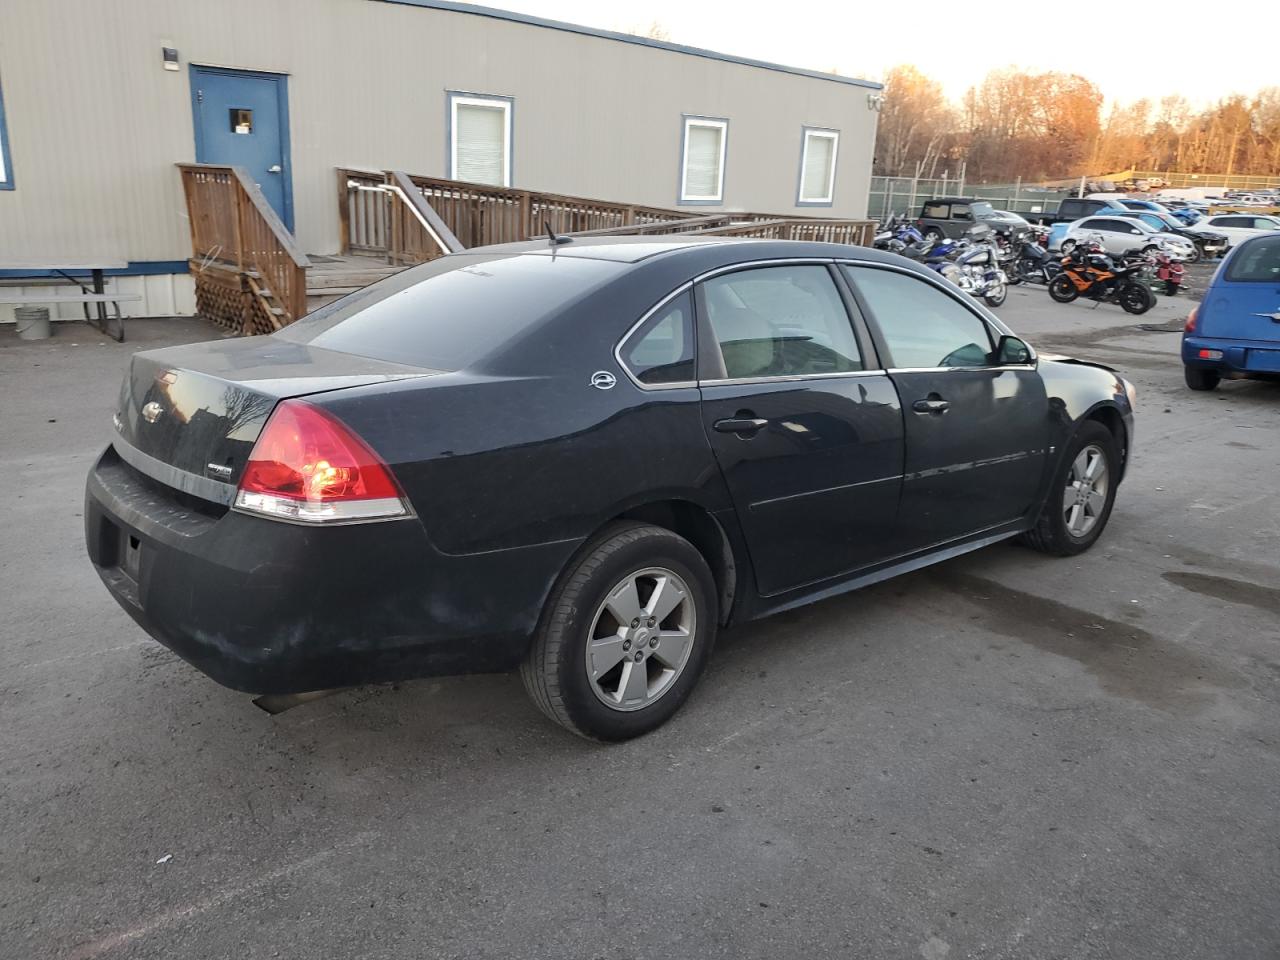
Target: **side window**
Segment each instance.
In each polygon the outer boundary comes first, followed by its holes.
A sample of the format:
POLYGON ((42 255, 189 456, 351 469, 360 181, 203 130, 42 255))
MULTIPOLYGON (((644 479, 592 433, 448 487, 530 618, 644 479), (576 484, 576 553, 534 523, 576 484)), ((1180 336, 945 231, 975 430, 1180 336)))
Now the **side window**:
POLYGON ((949 219, 950 213, 950 205, 946 203, 930 202, 924 205, 922 217, 933 219, 949 219))
POLYGON ((702 285, 707 314, 723 356, 728 379, 811 375, 850 372, 864 369, 848 312, 825 265, 788 265, 750 269, 711 278, 702 285))
POLYGON ((867 267, 844 267, 848 275, 863 296, 891 354, 890 363, 895 368, 924 368, 984 366, 990 364, 993 347, 986 323, 960 302, 923 279, 894 271, 867 267))
POLYGON ((1222 217, 1212 221, 1214 225, 1232 228, 1233 227, 1248 227, 1252 226, 1252 222, 1249 218, 1239 217, 1222 217))
POLYGON ((1253 224, 1255 228, 1263 230, 1274 230, 1278 228, 1275 221, 1265 218, 1255 218, 1253 224))
POLYGON ((971 208, 968 204, 957 204, 952 206, 952 215, 953 219, 962 220, 973 220, 971 208))
POLYGON ((618 352, 623 363, 641 383, 654 385, 688 382, 695 380, 691 295, 687 290, 662 307, 626 340, 618 352))

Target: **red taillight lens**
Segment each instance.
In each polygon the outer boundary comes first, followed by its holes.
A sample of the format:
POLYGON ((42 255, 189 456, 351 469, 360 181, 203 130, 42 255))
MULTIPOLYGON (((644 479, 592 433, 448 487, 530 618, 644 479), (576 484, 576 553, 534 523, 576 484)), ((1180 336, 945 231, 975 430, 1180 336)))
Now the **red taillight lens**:
POLYGON ((399 487, 385 463, 341 421, 320 409, 302 401, 288 400, 281 402, 269 418, 252 451, 241 480, 236 500, 236 508, 276 518, 313 522, 366 520, 402 516, 409 512, 399 487))
POLYGON ((1184 326, 1184 333, 1195 333, 1199 307, 1198 305, 1191 310, 1184 326))

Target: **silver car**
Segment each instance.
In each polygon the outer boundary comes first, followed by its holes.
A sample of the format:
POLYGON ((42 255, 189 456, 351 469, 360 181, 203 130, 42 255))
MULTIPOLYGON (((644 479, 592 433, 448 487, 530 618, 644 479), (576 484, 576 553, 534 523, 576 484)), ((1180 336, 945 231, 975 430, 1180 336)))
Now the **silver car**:
POLYGON ((1139 220, 1101 215, 1095 215, 1073 222, 1069 227, 1061 245, 1062 253, 1068 253, 1078 242, 1087 237, 1097 237, 1108 254, 1119 256, 1134 250, 1150 251, 1162 250, 1179 259, 1188 259, 1195 255, 1195 247, 1193 242, 1183 237, 1170 233, 1158 231, 1139 220))

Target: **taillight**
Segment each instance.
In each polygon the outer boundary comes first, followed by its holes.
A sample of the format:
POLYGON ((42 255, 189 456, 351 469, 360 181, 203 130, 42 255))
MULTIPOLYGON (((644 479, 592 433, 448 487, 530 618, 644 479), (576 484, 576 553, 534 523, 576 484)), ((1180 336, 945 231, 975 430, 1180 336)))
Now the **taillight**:
POLYGON ((1196 325, 1198 317, 1199 305, 1195 305, 1191 310, 1184 326, 1184 333, 1191 334, 1196 333, 1196 325))
POLYGON ((235 502, 236 509, 274 518, 316 523, 380 519, 405 516, 409 511, 399 486, 386 465, 353 431, 332 415, 303 401, 287 400, 280 403, 269 418, 252 451, 241 480, 235 502))

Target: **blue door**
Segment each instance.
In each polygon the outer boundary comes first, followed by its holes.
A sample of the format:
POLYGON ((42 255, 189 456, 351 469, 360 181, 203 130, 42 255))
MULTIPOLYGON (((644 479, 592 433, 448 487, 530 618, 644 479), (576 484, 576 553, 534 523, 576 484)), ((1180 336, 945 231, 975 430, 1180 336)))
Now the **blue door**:
POLYGON ((197 162, 243 166, 261 189, 288 229, 293 230, 293 216, 288 143, 287 79, 284 75, 230 70, 192 65, 191 80, 197 162))

